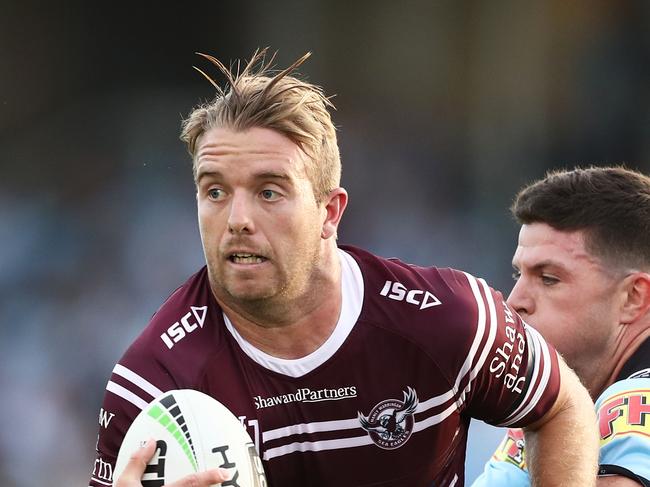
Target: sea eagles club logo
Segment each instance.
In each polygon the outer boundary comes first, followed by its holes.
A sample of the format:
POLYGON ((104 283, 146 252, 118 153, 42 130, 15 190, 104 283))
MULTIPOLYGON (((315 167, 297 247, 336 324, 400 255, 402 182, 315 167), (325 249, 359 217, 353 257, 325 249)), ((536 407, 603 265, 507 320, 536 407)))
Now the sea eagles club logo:
POLYGON ((418 399, 416 391, 412 387, 407 387, 407 391, 403 391, 404 400, 400 401, 396 399, 391 399, 385 400, 375 405, 367 416, 358 411, 358 418, 362 426, 368 433, 373 442, 378 446, 384 449, 396 449, 403 445, 410 437, 413 431, 414 421, 413 415, 418 405, 418 399))

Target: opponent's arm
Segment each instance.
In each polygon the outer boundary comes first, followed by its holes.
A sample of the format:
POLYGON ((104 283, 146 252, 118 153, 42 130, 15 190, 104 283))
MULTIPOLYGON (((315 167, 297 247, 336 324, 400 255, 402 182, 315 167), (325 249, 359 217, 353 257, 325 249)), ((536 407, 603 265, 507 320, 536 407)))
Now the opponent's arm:
MULTIPOLYGON (((156 441, 150 440, 141 448, 132 455, 122 474, 116 482, 115 487, 142 487, 141 479, 144 473, 148 461, 154 456, 156 441)), ((226 481, 229 477, 228 472, 222 469, 214 469, 187 476, 171 484, 167 484, 163 487, 206 487, 226 481)))
POLYGON ((596 418, 593 404, 587 392, 573 371, 559 357, 560 387, 558 396, 552 408, 538 421, 524 428, 526 444, 527 462, 533 486, 556 487, 595 487, 598 461, 598 437, 596 418))

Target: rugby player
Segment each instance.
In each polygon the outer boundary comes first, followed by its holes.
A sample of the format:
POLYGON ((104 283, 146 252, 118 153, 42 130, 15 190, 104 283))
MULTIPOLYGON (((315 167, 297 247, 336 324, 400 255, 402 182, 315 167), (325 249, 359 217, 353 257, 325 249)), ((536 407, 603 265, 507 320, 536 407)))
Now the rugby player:
POLYGON ((337 229, 349 198, 340 184, 341 167, 336 135, 329 110, 333 106, 320 87, 301 80, 292 73, 307 58, 307 54, 281 72, 273 72, 263 50, 234 73, 212 56, 206 56, 228 80, 225 88, 212 81, 218 93, 214 101, 197 107, 183 123, 182 136, 192 157, 200 233, 207 264, 171 294, 117 364, 108 382, 102 410, 111 420, 100 425, 96 465, 102 465, 104 476, 92 475, 91 486, 106 486, 122 440, 131 422, 147 403, 169 389, 193 388, 213 396, 240 418, 256 444, 271 486, 464 486, 464 463, 469 420, 475 417, 494 425, 524 427, 527 435, 531 472, 539 485, 593 486, 595 482, 597 443, 594 411, 588 395, 578 379, 537 332, 526 325, 502 297, 483 280, 456 269, 412 266, 399 260, 382 258, 357 247, 337 245, 337 229))
MULTIPOLYGON (((554 172, 519 192, 511 211, 521 225, 518 246, 512 260, 516 282, 507 303, 555 346, 585 384, 596 404, 600 437, 598 487, 621 487, 650 486, 650 177, 621 167, 607 167, 554 172)), ((526 457, 529 449, 521 431, 510 429, 480 478, 475 481, 474 487, 503 486, 513 487, 530 485, 526 457)))

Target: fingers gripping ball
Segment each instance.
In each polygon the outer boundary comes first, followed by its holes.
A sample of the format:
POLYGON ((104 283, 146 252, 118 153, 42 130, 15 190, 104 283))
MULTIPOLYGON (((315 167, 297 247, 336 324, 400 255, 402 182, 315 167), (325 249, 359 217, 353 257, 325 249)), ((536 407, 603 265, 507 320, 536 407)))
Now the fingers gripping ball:
POLYGON ((126 434, 119 451, 113 478, 119 479, 134 453, 150 438, 156 439, 156 452, 148 463, 142 481, 142 486, 159 486, 176 481, 188 475, 211 469, 221 468, 228 471, 229 480, 223 482, 221 486, 236 485, 242 487, 266 487, 267 483, 260 458, 250 437, 236 416, 215 399, 198 391, 186 389, 166 392, 146 406, 135 419, 126 434))

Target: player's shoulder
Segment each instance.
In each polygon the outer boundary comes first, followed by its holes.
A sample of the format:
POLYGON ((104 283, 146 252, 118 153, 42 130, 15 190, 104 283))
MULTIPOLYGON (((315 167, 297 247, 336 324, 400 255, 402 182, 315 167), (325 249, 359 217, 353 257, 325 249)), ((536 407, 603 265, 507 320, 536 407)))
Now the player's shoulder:
POLYGON ((650 423, 644 420, 644 414, 650 414, 650 410, 647 405, 650 404, 650 377, 632 377, 615 382, 605 389, 596 400, 595 404, 598 416, 601 436, 601 444, 605 444, 616 439, 629 434, 639 434, 648 438, 648 442, 650 446, 650 423))
POLYGON ((213 353, 223 333, 222 311, 211 292, 207 275, 207 268, 203 268, 190 277, 169 296, 153 315, 149 322, 127 351, 122 360, 132 361, 139 357, 148 357, 164 362, 178 362, 179 357, 197 357, 203 354, 213 353))
POLYGON ((425 267, 409 264, 397 259, 379 257, 364 250, 346 246, 341 249, 351 254, 358 263, 363 277, 364 297, 359 321, 370 323, 422 345, 429 353, 437 354, 445 349, 454 351, 463 359, 477 334, 497 323, 496 312, 503 312, 497 296, 484 281, 462 271, 449 268, 425 267))
POLYGON ((392 295, 391 291, 393 287, 397 293, 402 294, 399 290, 403 288, 403 293, 408 294, 411 289, 422 288, 434 289, 442 295, 452 297, 463 298, 472 294, 472 285, 480 281, 467 272, 446 267, 428 266, 421 266, 405 262, 397 258, 387 258, 378 256, 365 250, 350 246, 341 246, 342 249, 352 255, 360 265, 366 287, 375 288, 379 287, 385 296, 392 295), (398 283, 385 290, 387 283, 398 283))
POLYGON ((597 399, 595 403, 597 412, 599 431, 601 439, 600 444, 600 475, 616 474, 625 476, 638 481, 643 485, 650 485, 650 423, 645 418, 650 412, 650 378, 642 370, 641 373, 618 381, 609 386, 597 399))
POLYGON ((188 389, 203 390, 206 384, 206 370, 222 370, 214 365, 220 358, 220 353, 228 350, 223 314, 211 292, 205 266, 180 286, 169 296, 155 313, 139 335, 132 343, 115 366, 106 385, 106 391, 99 418, 100 430, 97 446, 98 456, 93 474, 93 485, 111 485, 114 462, 122 440, 132 421, 150 402, 167 391, 174 389, 188 389))

